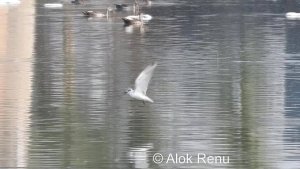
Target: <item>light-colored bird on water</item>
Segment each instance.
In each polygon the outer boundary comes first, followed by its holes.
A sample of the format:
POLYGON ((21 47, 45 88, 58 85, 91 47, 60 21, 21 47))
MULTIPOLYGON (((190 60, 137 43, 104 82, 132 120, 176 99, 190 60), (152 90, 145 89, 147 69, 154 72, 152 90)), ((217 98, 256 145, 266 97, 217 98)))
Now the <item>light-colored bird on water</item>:
POLYGON ((148 21, 152 20, 152 16, 148 14, 139 13, 141 14, 139 15, 132 15, 124 17, 125 18, 130 20, 135 19, 140 19, 144 21, 148 21))
POLYGON ((287 13, 286 14, 286 18, 292 20, 300 20, 300 13, 293 12, 289 12, 287 13))
POLYGON ((145 102, 145 101, 153 103, 154 101, 146 95, 146 94, 148 87, 150 81, 153 74, 153 72, 157 65, 157 63, 153 63, 153 64, 147 66, 139 75, 136 79, 135 82, 135 89, 130 88, 124 93, 126 93, 133 98, 143 101, 144 104, 145 102))
POLYGON ((152 16, 147 14, 140 13, 139 15, 132 15, 122 18, 122 21, 123 19, 125 25, 143 25, 143 23, 148 21, 152 19, 152 16))
POLYGON ((108 17, 109 16, 109 12, 114 10, 111 9, 113 8, 108 7, 106 10, 106 13, 91 11, 84 11, 82 12, 84 16, 89 17, 108 17))

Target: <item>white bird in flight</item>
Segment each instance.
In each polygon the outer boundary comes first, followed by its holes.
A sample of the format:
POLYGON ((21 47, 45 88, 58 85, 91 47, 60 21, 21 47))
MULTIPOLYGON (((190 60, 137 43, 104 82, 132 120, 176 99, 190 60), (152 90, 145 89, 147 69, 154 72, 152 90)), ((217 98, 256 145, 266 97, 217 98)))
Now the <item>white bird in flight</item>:
POLYGON ((147 66, 139 75, 136 79, 135 82, 135 89, 130 88, 125 92, 133 98, 143 101, 144 104, 146 100, 147 101, 153 103, 153 100, 146 95, 147 89, 148 89, 148 85, 152 76, 153 72, 157 65, 157 63, 153 63, 153 64, 147 66))

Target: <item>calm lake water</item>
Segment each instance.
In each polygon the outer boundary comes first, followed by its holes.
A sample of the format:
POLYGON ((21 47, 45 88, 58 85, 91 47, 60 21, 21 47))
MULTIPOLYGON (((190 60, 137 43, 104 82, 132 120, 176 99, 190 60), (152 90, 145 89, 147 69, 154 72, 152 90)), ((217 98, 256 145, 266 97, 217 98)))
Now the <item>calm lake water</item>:
MULTIPOLYGON (((285 12, 297 9, 300 5, 295 2, 275 1, 201 0, 156 0, 149 6, 142 6, 142 12, 152 15, 153 19, 143 27, 124 27, 121 18, 133 12, 114 12, 110 18, 90 19, 82 17, 81 11, 90 9, 104 11, 106 7, 121 1, 88 1, 83 5, 66 4, 63 8, 54 9, 44 8, 45 0, 35 2, 22 0, 20 5, 0 7, 0 168, 68 168, 72 169, 93 168, 122 169, 196 168, 277 169, 300 169, 300 20, 286 20, 285 12), (158 63, 147 93, 156 102, 151 104, 133 100, 122 93, 129 87, 133 87, 135 79, 141 70, 154 61, 158 63)), ((133 3, 129 0, 121 2, 133 3)))

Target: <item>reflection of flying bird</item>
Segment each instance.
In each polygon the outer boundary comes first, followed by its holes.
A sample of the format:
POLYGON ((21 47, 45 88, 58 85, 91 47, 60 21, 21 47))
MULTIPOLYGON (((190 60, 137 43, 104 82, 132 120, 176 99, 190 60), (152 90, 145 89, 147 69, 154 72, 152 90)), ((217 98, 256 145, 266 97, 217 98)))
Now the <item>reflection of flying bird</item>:
POLYGON ((148 85, 152 76, 153 72, 157 65, 157 63, 153 63, 153 64, 147 66, 139 75, 136 79, 135 82, 135 89, 130 88, 125 92, 133 98, 137 99, 138 100, 147 101, 153 103, 153 100, 146 95, 147 89, 148 89, 148 85))
POLYGON ((130 162, 134 164, 134 168, 140 169, 144 169, 149 168, 149 160, 150 150, 153 149, 153 143, 148 143, 144 145, 140 145, 136 147, 129 147, 128 153, 130 162))

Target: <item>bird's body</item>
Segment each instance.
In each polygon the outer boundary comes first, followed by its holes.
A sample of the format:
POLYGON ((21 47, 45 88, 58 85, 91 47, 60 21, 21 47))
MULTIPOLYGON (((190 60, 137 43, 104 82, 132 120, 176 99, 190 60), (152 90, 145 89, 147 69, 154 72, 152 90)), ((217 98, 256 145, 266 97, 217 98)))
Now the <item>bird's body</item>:
POLYGON ((70 2, 75 5, 79 5, 84 3, 84 0, 74 0, 70 2))
POLYGON ((43 7, 48 8, 62 8, 63 6, 63 4, 59 3, 48 3, 43 5, 45 6, 43 7))
POLYGON ((133 89, 129 88, 126 92, 131 97, 141 101, 145 102, 145 101, 153 103, 154 101, 146 95, 146 94, 148 87, 150 81, 152 76, 153 72, 157 65, 155 62, 154 64, 150 65, 147 66, 139 75, 136 79, 135 82, 135 89, 133 89))
POLYGON ((136 100, 147 101, 153 103, 154 101, 150 98, 144 94, 136 91, 134 90, 132 90, 127 93, 133 98, 138 99, 136 100))
POLYGON ((103 13, 92 11, 84 11, 82 12, 84 16, 89 17, 103 17, 107 16, 103 13))
POLYGON ((89 17, 108 17, 109 16, 109 12, 113 10, 111 8, 107 8, 106 13, 99 12, 93 11, 84 11, 82 12, 84 16, 89 17))
POLYGON ((293 20, 293 19, 297 20, 300 19, 300 13, 293 12, 290 12, 286 13, 286 18, 289 19, 293 20))
POLYGON ((152 16, 147 14, 140 13, 139 15, 132 15, 122 18, 122 21, 123 19, 125 25, 137 25, 139 26, 144 24, 144 22, 146 22, 152 19, 152 16))
POLYGON ((120 11, 125 10, 125 11, 130 10, 130 9, 129 5, 125 4, 115 4, 116 10, 120 11))
POLYGON ((143 25, 143 22, 139 19, 134 19, 122 18, 122 19, 124 22, 125 26, 130 25, 134 25, 139 26, 143 25))
POLYGON ((147 14, 141 14, 141 16, 139 15, 131 15, 123 18, 125 18, 129 20, 140 19, 141 17, 141 20, 146 21, 148 21, 152 19, 152 16, 147 14))

